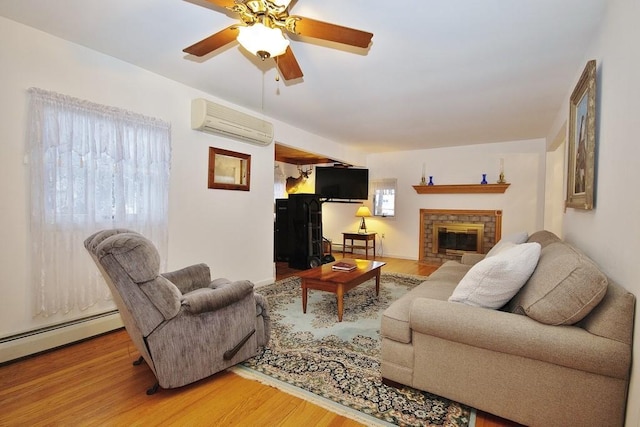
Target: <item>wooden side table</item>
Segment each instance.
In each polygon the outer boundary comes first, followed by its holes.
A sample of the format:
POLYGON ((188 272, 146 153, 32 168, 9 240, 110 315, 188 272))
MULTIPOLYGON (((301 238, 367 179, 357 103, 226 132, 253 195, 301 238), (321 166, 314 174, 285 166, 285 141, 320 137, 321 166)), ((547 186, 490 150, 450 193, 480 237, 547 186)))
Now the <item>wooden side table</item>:
POLYGON ((375 238, 377 233, 375 232, 360 233, 354 232, 343 232, 343 247, 342 254, 344 258, 346 248, 349 247, 351 251, 348 253, 353 253, 354 249, 365 249, 365 258, 368 259, 368 255, 369 249, 373 249, 373 257, 375 260, 376 252, 376 247, 375 238), (358 245, 354 244, 354 241, 362 241, 365 243, 362 245, 358 245), (347 240, 351 241, 350 245, 345 244, 347 240), (368 244, 372 241, 372 245, 368 244))

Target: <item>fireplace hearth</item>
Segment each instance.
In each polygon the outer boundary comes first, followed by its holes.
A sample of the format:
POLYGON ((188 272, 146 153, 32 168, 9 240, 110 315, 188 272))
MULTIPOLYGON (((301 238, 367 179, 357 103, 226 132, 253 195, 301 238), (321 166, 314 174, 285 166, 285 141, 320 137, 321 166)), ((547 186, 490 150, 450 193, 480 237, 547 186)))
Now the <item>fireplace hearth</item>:
POLYGON ((501 227, 502 211, 498 210, 440 210, 420 209, 420 224, 419 261, 427 263, 440 264, 448 260, 459 260, 464 253, 486 253, 501 238, 501 227))

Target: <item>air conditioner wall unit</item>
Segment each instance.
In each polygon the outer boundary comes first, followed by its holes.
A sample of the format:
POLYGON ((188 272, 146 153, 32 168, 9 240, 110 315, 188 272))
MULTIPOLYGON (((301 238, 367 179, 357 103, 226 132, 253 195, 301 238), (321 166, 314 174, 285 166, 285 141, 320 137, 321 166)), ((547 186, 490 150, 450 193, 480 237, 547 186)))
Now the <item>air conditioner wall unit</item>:
POLYGON ((200 98, 192 100, 191 125, 192 129, 219 134, 231 137, 247 142, 263 146, 269 145, 273 140, 273 124, 252 116, 219 104, 200 98))

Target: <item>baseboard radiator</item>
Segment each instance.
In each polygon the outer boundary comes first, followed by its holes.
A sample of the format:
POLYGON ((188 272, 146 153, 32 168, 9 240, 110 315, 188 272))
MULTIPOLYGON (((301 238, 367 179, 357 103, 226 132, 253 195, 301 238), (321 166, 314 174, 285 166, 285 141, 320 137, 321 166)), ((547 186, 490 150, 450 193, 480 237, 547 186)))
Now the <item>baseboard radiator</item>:
POLYGON ((117 310, 108 312, 27 332, 0 339, 0 364, 18 359, 62 346, 114 330, 124 326, 117 310))

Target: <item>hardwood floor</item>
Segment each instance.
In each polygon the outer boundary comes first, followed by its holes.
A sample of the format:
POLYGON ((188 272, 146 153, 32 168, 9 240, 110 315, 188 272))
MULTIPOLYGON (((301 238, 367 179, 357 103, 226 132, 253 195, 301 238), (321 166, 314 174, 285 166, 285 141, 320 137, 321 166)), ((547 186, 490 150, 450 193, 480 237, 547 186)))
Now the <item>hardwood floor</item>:
MULTIPOLYGON (((140 356, 124 329, 110 333, 26 359, 0 366, 0 426, 32 426, 69 425, 80 426, 131 425, 248 426, 318 426, 343 427, 360 426, 357 422, 265 385, 238 376, 230 372, 223 372, 185 387, 169 390, 162 390, 149 397, 144 391, 156 381, 146 365, 133 366, 132 362, 140 356)), ((423 265, 415 261, 377 257, 387 263, 382 271, 427 275, 436 267, 423 265)), ((487 414, 478 413, 476 427, 500 427, 517 425, 487 414)), ((296 273, 280 262, 277 266, 277 279, 296 273)))

